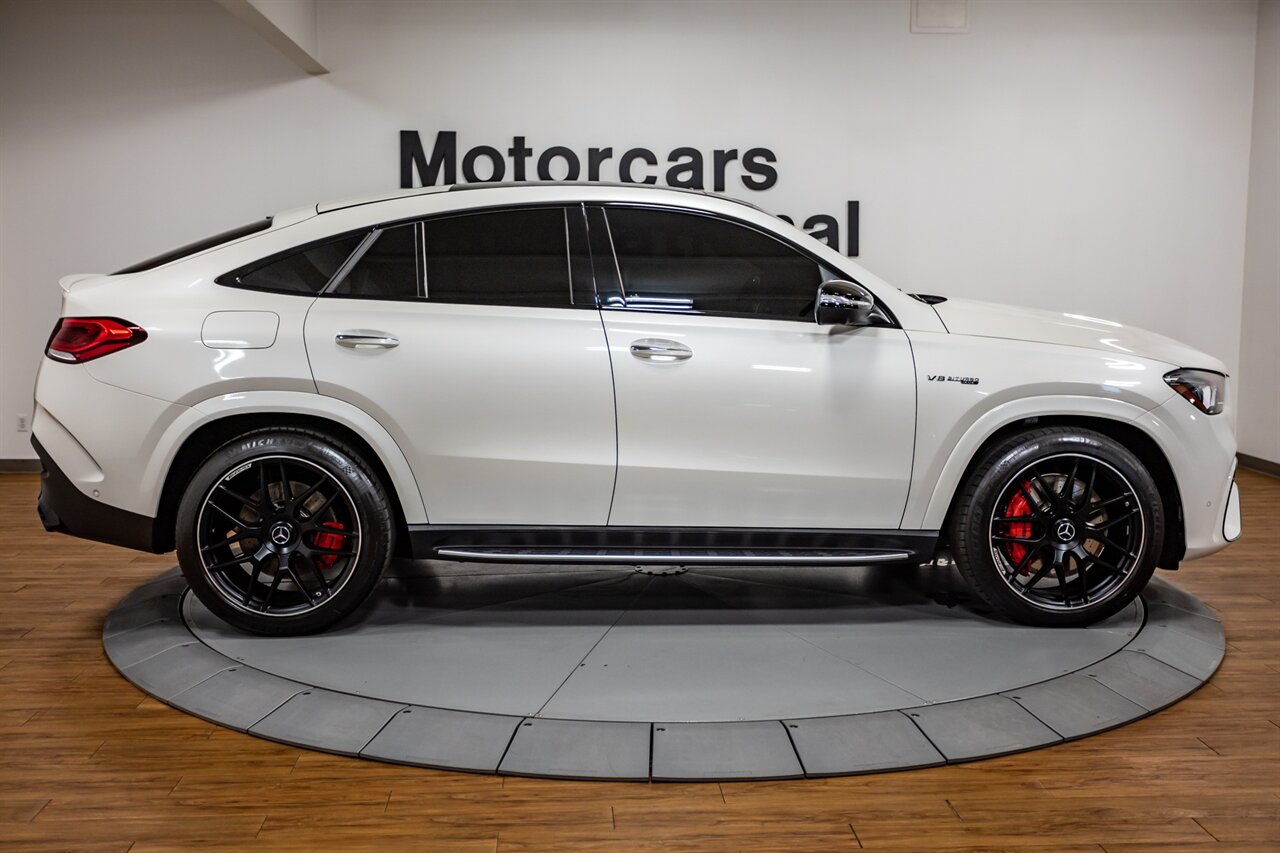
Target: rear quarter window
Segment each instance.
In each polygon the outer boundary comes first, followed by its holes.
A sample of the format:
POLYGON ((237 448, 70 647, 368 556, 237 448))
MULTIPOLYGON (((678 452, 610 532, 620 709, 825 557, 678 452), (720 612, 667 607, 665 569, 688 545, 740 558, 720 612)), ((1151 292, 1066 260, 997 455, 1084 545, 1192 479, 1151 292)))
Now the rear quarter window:
POLYGON ((228 286, 264 291, 314 295, 319 293, 341 269, 351 255, 366 237, 366 232, 356 232, 286 252, 245 266, 219 277, 217 283, 228 286))

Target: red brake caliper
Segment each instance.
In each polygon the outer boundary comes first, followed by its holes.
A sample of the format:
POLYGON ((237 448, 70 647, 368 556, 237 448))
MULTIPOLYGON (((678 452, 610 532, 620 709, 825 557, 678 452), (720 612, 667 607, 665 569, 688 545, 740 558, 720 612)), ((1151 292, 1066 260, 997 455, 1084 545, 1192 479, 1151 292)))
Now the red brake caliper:
MULTIPOLYGON (((343 532, 328 532, 329 530, 342 531, 346 528, 341 523, 334 521, 322 523, 323 530, 316 531, 312 537, 312 545, 316 547, 337 550, 342 548, 346 537, 343 532)), ((315 556, 315 563, 319 569, 325 570, 333 566, 339 555, 329 554, 320 554, 315 556)))
MULTIPOLYGON (((1030 488, 1029 483, 1024 481, 1020 490, 1016 491, 1006 506, 1004 513, 1005 517, 1014 517, 1029 516, 1033 514, 1032 508, 1024 493, 1030 488)), ((1030 538, 1032 534, 1032 526, 1029 522, 1008 522, 1007 535, 1015 537, 1030 538)), ((1021 563, 1026 554, 1026 546, 1019 543, 1005 543, 1006 554, 1015 566, 1021 563)), ((1028 574, 1031 570, 1030 566, 1023 568, 1021 574, 1028 574)))

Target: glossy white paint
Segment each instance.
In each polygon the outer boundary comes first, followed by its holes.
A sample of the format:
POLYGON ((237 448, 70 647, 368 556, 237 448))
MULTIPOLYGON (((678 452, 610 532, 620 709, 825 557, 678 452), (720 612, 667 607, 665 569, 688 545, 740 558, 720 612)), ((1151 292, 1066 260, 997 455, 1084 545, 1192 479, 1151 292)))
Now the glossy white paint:
POLYGON ((1134 423, 1155 439, 1173 467, 1182 501, 1187 545, 1185 559, 1193 559, 1213 553, 1229 543, 1223 532, 1223 521, 1236 467, 1234 409, 1231 402, 1236 390, 1235 382, 1228 382, 1228 410, 1219 416, 1205 416, 1176 395, 1161 406, 1142 415, 1134 423))
POLYGON ((81 368, 98 381, 189 407, 216 395, 248 391, 316 391, 303 341, 303 323, 312 298, 226 288, 213 283, 213 277, 227 271, 218 257, 207 257, 132 276, 91 279, 75 286, 63 297, 63 316, 119 316, 144 326, 149 334, 146 343, 85 364, 81 368), (210 313, 234 307, 237 311, 278 316, 278 330, 270 346, 246 349, 239 340, 226 347, 210 347, 202 339, 202 327, 210 313))
POLYGON ((42 362, 33 432, 86 495, 133 512, 155 515, 165 474, 183 441, 202 425, 236 413, 296 413, 331 419, 357 432, 379 455, 409 523, 584 524, 938 529, 972 455, 996 429, 1028 418, 1068 414, 1126 422, 1149 434, 1170 460, 1183 501, 1189 559, 1221 548, 1234 462, 1234 382, 1229 383, 1226 413, 1205 417, 1172 391, 1160 377, 1175 366, 1223 370, 1221 362, 1169 339, 1100 319, 953 300, 932 307, 897 290, 838 253, 761 211, 714 197, 636 187, 531 185, 422 193, 286 212, 266 231, 154 270, 129 276, 64 278, 63 316, 121 316, 146 328, 145 343, 84 365, 42 362), (868 288, 902 328, 833 329, 797 322, 612 311, 509 308, 337 299, 253 292, 216 285, 213 278, 244 263, 302 243, 379 223, 471 208, 571 201, 621 201, 683 207, 742 221, 803 245, 827 266, 868 288), (630 353, 640 339, 671 341, 693 351, 686 361, 639 360, 630 353), (339 347, 336 335, 352 331, 398 338, 392 349, 339 347), (253 321, 227 324, 209 333, 210 317, 242 312, 253 321), (274 338, 266 343, 266 315, 279 317, 274 338))
POLYGON ((415 470, 430 521, 437 523, 601 525, 607 522, 616 464, 613 394, 608 354, 598 312, 587 310, 480 306, 320 298, 311 309, 306 328, 307 347, 320 394, 346 401, 384 424, 415 470), (393 349, 351 349, 335 344, 337 333, 357 329, 385 333, 400 340, 393 349))
POLYGON ((213 349, 263 349, 271 347, 275 342, 279 327, 280 319, 278 314, 268 311, 215 311, 206 317, 201 329, 201 341, 207 347, 213 349))
POLYGON ((915 402, 911 348, 904 332, 896 329, 819 327, 815 323, 603 311, 613 362, 617 404, 619 458, 611 523, 620 525, 894 529, 899 525, 910 476, 915 402), (638 359, 629 352, 632 342, 649 338, 679 342, 694 352, 686 361, 659 362, 638 359))
MULTIPOLYGON (((37 377, 35 417, 31 431, 59 464, 83 493, 110 505, 145 515, 155 515, 163 482, 143 475, 157 456, 167 456, 177 451, 165 439, 173 423, 189 411, 188 407, 101 382, 84 369, 88 365, 62 364, 46 358, 42 360, 37 377)), ((154 373, 165 372, 162 364, 154 373)))
POLYGON ((1120 359, 1127 357, 1147 358, 1175 366, 1195 366, 1224 373, 1226 369, 1222 362, 1168 337, 1113 321, 1077 314, 1044 311, 963 299, 950 299, 936 306, 936 310, 949 332, 958 335, 1034 342, 1100 350, 1120 359))

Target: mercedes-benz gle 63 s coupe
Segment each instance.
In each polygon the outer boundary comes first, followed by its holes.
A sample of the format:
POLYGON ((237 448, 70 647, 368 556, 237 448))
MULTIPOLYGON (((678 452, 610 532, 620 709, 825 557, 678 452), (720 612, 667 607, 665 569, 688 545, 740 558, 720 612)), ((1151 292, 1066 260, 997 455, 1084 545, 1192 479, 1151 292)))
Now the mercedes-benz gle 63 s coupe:
POLYGON ((360 606, 394 556, 503 563, 787 565, 923 564, 947 554, 983 601, 1019 623, 1078 626, 1112 615, 1137 595, 1155 571, 1214 552, 1239 535, 1231 385, 1221 361, 1170 339, 1103 319, 904 293, 794 227, 750 205, 700 193, 626 186, 546 184, 431 188, 297 209, 111 274, 70 276, 36 384, 33 442, 44 467, 39 511, 47 528, 155 553, 173 549, 192 590, 216 615, 246 631, 287 635, 322 630, 360 606))

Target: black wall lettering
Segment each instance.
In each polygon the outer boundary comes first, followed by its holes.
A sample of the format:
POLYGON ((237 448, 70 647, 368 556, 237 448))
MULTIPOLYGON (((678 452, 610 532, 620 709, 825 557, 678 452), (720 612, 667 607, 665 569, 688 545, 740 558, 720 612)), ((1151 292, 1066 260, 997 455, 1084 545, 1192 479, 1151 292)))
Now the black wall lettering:
POLYGON ((695 189, 704 189, 704 163, 702 155, 698 149, 689 147, 682 147, 672 150, 667 160, 672 164, 666 174, 667 185, 671 187, 695 189), (682 179, 681 175, 688 175, 682 179))
MULTIPOLYGON (((625 152, 620 159, 619 164, 620 181, 626 183, 637 183, 632 175, 631 168, 634 160, 639 159, 651 166, 657 166, 657 157, 651 150, 644 148, 634 148, 625 152)), ((656 176, 648 175, 637 182, 650 185, 656 184, 656 176)))
POLYGON ((580 172, 580 161, 576 154, 569 148, 562 146, 553 146, 542 153, 538 159, 537 167, 538 173, 538 179, 544 181, 553 180, 550 169, 551 161, 559 157, 565 161, 567 168, 567 172, 564 178, 555 180, 562 180, 573 181, 578 179, 580 172))
POLYGON ((827 215, 814 215, 805 220, 803 228, 806 232, 817 239, 822 239, 832 250, 839 251, 839 226, 835 217, 827 215))
POLYGON ((742 182, 747 188, 761 191, 769 189, 777 183, 777 170, 770 164, 776 162, 776 156, 771 150, 764 148, 754 148, 746 151, 743 157, 743 167, 750 175, 742 175, 742 182))
POLYGON ((848 251, 849 257, 858 257, 860 246, 860 201, 850 200, 847 204, 848 251))
POLYGON ((600 167, 605 160, 612 158, 613 148, 588 148, 588 181, 600 181, 600 167))
POLYGON ((525 137, 516 135, 513 139, 513 146, 507 151, 513 160, 513 180, 518 181, 526 181, 526 176, 525 160, 534 152, 525 145, 525 137))
POLYGON ((714 173, 713 180, 713 189, 717 192, 724 192, 726 187, 725 174, 728 164, 738 159, 738 149, 722 150, 718 149, 713 152, 714 173))
MULTIPOLYGON (((425 187, 458 183, 458 132, 438 130, 428 157, 418 130, 401 130, 399 159, 401 188, 425 187)), ((739 152, 737 148, 712 150, 711 181, 714 193, 726 192, 729 168, 736 162, 740 163, 742 185, 752 191, 770 190, 778 182, 777 156, 770 148, 758 147, 739 152)), ((664 182, 673 188, 704 189, 707 177, 705 155, 699 147, 681 146, 669 152, 664 182)), ((462 179, 468 183, 499 182, 507 177, 507 163, 500 148, 480 144, 465 151, 461 161, 462 179), (489 168, 479 165, 480 160, 489 160, 489 168)), ((618 160, 618 177, 622 183, 657 185, 662 174, 655 151, 638 146, 625 151, 618 160)), ((551 146, 536 157, 536 177, 540 180, 579 180, 582 164, 578 154, 567 146, 551 146), (564 161, 564 177, 552 176, 552 166, 557 159, 564 161)), ((817 214, 804 219, 803 230, 839 252, 841 242, 840 223, 836 216, 817 214)), ((520 183, 529 179, 529 161, 536 153, 523 136, 514 136, 506 154, 511 160, 512 179, 520 183)), ((846 202, 847 257, 860 256, 860 201, 850 200, 846 202)), ((587 181, 599 182, 606 162, 615 158, 613 147, 587 147, 587 181)), ((792 217, 779 215, 781 220, 794 225, 792 217)))
POLYGON ((457 134, 452 131, 439 131, 437 135, 430 160, 426 158, 419 132, 402 130, 400 134, 400 188, 414 188, 414 174, 415 168, 421 182, 420 186, 434 186, 443 171, 443 184, 456 184, 457 134))
POLYGON ((506 164, 501 152, 492 147, 482 145, 471 149, 464 155, 462 163, 462 171, 464 179, 467 183, 501 181, 505 175, 506 164), (488 159, 491 165, 488 177, 479 177, 475 169, 476 160, 482 157, 488 159))

